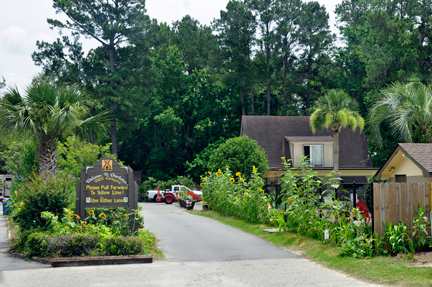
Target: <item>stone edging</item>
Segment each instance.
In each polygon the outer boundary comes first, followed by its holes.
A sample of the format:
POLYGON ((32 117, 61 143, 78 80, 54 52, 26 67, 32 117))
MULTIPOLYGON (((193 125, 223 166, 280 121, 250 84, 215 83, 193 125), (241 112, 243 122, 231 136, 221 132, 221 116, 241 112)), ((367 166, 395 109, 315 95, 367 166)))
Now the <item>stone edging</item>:
POLYGON ((53 258, 50 260, 53 267, 64 267, 79 266, 102 265, 129 264, 133 264, 152 263, 153 259, 152 255, 127 255, 125 256, 109 256, 87 257, 71 257, 53 258))
POLYGON ((153 255, 131 255, 109 256, 82 257, 62 257, 54 258, 32 257, 25 256, 24 254, 18 253, 10 253, 15 257, 20 258, 26 260, 30 259, 32 261, 48 265, 52 265, 54 267, 64 267, 81 266, 104 265, 129 264, 134 264, 153 263, 153 255))

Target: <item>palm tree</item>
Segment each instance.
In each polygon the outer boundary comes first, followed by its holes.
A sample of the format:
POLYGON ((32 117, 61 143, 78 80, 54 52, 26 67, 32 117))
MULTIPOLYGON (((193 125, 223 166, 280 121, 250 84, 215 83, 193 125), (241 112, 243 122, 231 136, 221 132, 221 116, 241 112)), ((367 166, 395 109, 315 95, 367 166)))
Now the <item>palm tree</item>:
POLYGON ((95 116, 90 116, 89 109, 86 105, 87 94, 76 85, 67 86, 54 84, 54 80, 43 76, 37 76, 26 89, 24 95, 20 94, 17 88, 9 88, 0 100, 0 128, 11 134, 25 135, 30 137, 36 142, 37 148, 37 158, 39 165, 39 173, 42 175, 49 173, 55 176, 57 165, 57 141, 59 137, 64 137, 73 133, 81 135, 91 130, 99 134, 105 132, 105 126, 109 119, 109 111, 103 112, 95 116))
POLYGON ((341 90, 330 90, 326 95, 318 99, 315 103, 315 108, 310 118, 310 123, 313 133, 322 130, 327 130, 330 126, 333 131, 334 144, 333 149, 333 155, 334 171, 339 172, 339 133, 343 127, 350 127, 354 132, 358 126, 361 132, 364 127, 364 120, 358 112, 358 103, 341 90))
POLYGON ((380 129, 382 124, 385 122, 389 124, 391 133, 398 141, 407 142, 432 142, 432 136, 431 132, 432 124, 432 89, 431 84, 427 86, 421 83, 411 83, 405 84, 397 82, 385 89, 381 91, 380 99, 373 106, 370 112, 370 120, 373 138, 378 145, 382 145, 382 141, 380 129))

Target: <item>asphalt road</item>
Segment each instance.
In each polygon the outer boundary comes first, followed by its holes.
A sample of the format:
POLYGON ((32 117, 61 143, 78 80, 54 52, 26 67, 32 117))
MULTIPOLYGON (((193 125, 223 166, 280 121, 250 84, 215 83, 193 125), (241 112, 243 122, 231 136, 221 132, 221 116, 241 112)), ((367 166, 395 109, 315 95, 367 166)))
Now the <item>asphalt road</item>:
POLYGON ((259 238, 232 227, 227 226, 214 220, 205 217, 192 215, 186 212, 175 203, 170 205, 163 203, 141 203, 143 209, 145 228, 154 232, 159 240, 158 247, 162 249, 167 259, 171 262, 200 261, 223 261, 244 260, 265 259, 288 258, 300 258, 299 256, 271 244, 259 238))

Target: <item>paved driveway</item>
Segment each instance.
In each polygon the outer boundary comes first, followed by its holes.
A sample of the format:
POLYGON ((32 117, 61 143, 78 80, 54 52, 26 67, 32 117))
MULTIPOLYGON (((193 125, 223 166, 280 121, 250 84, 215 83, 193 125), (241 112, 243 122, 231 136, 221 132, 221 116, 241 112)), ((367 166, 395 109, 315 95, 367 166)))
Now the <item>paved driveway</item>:
POLYGON ((223 261, 244 260, 265 259, 288 258, 300 258, 299 256, 271 244, 266 241, 232 227, 230 227, 209 218, 189 214, 176 203, 169 205, 162 203, 156 203, 142 203, 145 227, 155 233, 160 242, 156 245, 161 248, 169 261, 223 261))

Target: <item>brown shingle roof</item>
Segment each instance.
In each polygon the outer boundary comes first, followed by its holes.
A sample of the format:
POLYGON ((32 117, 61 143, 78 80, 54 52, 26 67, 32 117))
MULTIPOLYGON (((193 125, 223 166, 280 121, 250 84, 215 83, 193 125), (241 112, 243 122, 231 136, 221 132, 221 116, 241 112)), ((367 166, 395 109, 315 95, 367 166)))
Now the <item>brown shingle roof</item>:
POLYGON ((425 170, 430 174, 432 174, 432 144, 424 143, 399 143, 398 145, 402 148, 405 153, 407 154, 415 161, 425 170))
MULTIPOLYGON (((242 116, 241 135, 245 134, 249 137, 257 141, 260 146, 265 150, 268 156, 269 164, 272 169, 282 168, 281 157, 290 158, 289 148, 289 144, 285 143, 285 137, 300 137, 304 138, 317 137, 332 137, 333 133, 331 129, 321 133, 313 134, 309 124, 310 117, 305 116, 301 117, 279 116, 242 116)), ((364 132, 360 133, 358 129, 354 132, 350 129, 344 128, 341 132, 339 137, 340 141, 340 151, 339 164, 341 169, 352 168, 372 168, 373 166, 368 153, 368 148, 364 132)))

